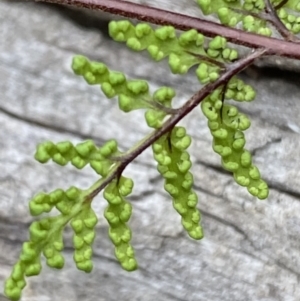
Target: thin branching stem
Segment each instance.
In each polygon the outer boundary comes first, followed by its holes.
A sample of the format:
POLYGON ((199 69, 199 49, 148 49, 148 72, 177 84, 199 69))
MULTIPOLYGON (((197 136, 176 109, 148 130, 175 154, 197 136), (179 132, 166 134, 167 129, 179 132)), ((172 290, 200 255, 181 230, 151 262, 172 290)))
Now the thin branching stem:
POLYGON ((162 111, 167 114, 171 115, 176 114, 178 109, 174 108, 170 108, 165 106, 158 102, 154 101, 148 101, 149 104, 153 106, 153 107, 158 109, 162 111))
POLYGON ((245 57, 229 65, 225 72, 223 72, 217 80, 206 85, 192 96, 183 106, 179 108, 176 114, 175 114, 165 121, 163 125, 158 129, 152 132, 123 156, 121 161, 116 163, 107 177, 99 181, 99 185, 94 185, 94 190, 86 198, 94 198, 102 190, 114 179, 118 177, 127 166, 130 163, 162 136, 172 130, 176 124, 192 111, 196 107, 213 91, 219 87, 226 84, 231 78, 253 63, 255 59, 260 57, 267 53, 267 49, 257 49, 245 57))
POLYGON ((282 22, 278 16, 276 10, 273 6, 270 0, 265 0, 265 5, 266 13, 268 14, 268 18, 267 21, 268 21, 273 24, 273 25, 280 34, 286 41, 295 42, 299 42, 300 40, 294 35, 290 32, 282 22))
POLYGON ((214 59, 207 56, 195 53, 188 51, 184 51, 187 53, 195 57, 212 65, 214 65, 220 67, 221 69, 225 69, 226 68, 226 64, 222 62, 220 62, 214 59))
POLYGON ((300 59, 300 45, 296 43, 263 36, 228 27, 205 20, 169 11, 130 2, 119 0, 37 0, 39 1, 86 8, 97 10, 101 10, 105 12, 123 16, 127 18, 136 19, 146 22, 159 25, 170 25, 177 29, 185 31, 192 29, 196 29, 200 33, 208 37, 222 36, 232 43, 257 49, 266 48, 266 55, 278 55, 291 58, 300 59))
POLYGON ((228 7, 231 8, 229 9, 237 13, 247 16, 252 16, 256 18, 268 21, 271 21, 267 13, 262 12, 258 13, 253 12, 242 9, 232 7, 228 7))
POLYGON ((284 6, 289 0, 285 0, 281 1, 278 5, 277 4, 274 8, 277 10, 284 6))

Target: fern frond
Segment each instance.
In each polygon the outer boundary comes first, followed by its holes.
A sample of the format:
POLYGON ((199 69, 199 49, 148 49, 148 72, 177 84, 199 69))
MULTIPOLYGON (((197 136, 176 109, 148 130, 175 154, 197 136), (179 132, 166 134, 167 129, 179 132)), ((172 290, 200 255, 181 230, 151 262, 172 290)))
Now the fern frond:
POLYGON ((159 61, 167 57, 169 58, 169 66, 172 72, 176 74, 185 74, 193 66, 202 63, 206 63, 218 67, 214 68, 220 72, 220 64, 234 60, 238 57, 236 50, 226 47, 226 39, 221 37, 217 37, 211 40, 205 38, 194 29, 188 31, 183 33, 177 38, 175 29, 171 26, 162 26, 154 30, 147 24, 142 23, 135 26, 127 20, 125 21, 112 21, 109 25, 109 32, 111 37, 118 42, 125 42, 128 47, 135 51, 140 51, 147 50, 150 55, 155 61, 159 61))
POLYGON ((92 271, 93 267, 92 259, 92 245, 94 241, 96 231, 94 229, 98 221, 98 219, 94 211, 91 207, 90 202, 86 202, 83 206, 81 212, 76 216, 72 220, 71 225, 74 231, 73 242, 74 249, 75 249, 73 258, 75 262, 78 269, 84 271, 88 273, 92 271))
MULTIPOLYGON (((250 126, 250 120, 233 105, 224 104, 225 98, 241 102, 252 101, 256 96, 253 88, 234 76, 256 59, 269 52, 265 49, 260 49, 239 60, 237 50, 228 46, 225 37, 206 38, 195 29, 178 34, 172 26, 164 26, 153 29, 147 24, 134 25, 128 21, 111 21, 109 27, 109 35, 118 42, 125 42, 129 48, 135 51, 147 50, 150 56, 156 61, 168 58, 169 66, 172 72, 178 74, 186 74, 194 65, 199 82, 207 85, 193 96, 187 103, 178 109, 172 108, 172 101, 175 96, 175 90, 169 87, 161 87, 151 94, 147 81, 141 80, 129 80, 123 73, 111 70, 102 62, 92 62, 82 55, 74 56, 72 64, 73 73, 82 76, 89 85, 99 85, 107 98, 117 97, 120 110, 127 112, 140 109, 145 110, 145 119, 148 126, 155 129, 126 152, 120 151, 116 140, 110 140, 100 148, 91 140, 74 145, 68 141, 56 143, 47 141, 38 145, 35 157, 42 164, 50 160, 62 166, 70 163, 80 170, 89 164, 101 177, 85 191, 72 186, 68 190, 57 189, 50 193, 40 193, 31 200, 29 206, 31 215, 36 216, 49 212, 54 209, 60 211, 56 217, 43 217, 30 226, 30 240, 24 243, 20 257, 5 285, 5 294, 12 300, 19 300, 22 290, 26 284, 26 277, 37 275, 41 272, 41 254, 45 256, 48 266, 59 269, 64 266, 64 258, 61 253, 64 247, 63 236, 63 229, 69 222, 73 230, 74 260, 78 269, 87 272, 92 270, 92 247, 95 237, 95 229, 98 219, 91 206, 94 197, 104 190, 103 194, 108 203, 104 215, 109 225, 109 236, 115 248, 115 255, 124 270, 133 271, 138 267, 131 241, 132 235, 128 223, 132 213, 132 207, 126 198, 133 190, 133 181, 122 174, 127 165, 147 148, 152 145, 153 155, 157 163, 157 169, 164 179, 164 187, 171 197, 176 211, 180 214, 183 227, 192 239, 200 239, 204 236, 200 223, 201 215, 197 207, 198 198, 193 188, 193 176, 190 170, 192 164, 187 150, 191 143, 191 138, 184 128, 175 125, 202 101, 201 108, 208 121, 208 126, 213 137, 213 150, 221 156, 222 166, 233 174, 235 181, 240 185, 246 187, 251 194, 261 199, 267 198, 269 192, 267 184, 262 180, 258 168, 252 164, 251 153, 244 148, 246 142, 244 133, 250 126)), ((204 14, 217 14, 222 23, 233 27, 242 25, 244 30, 265 35, 273 34, 267 22, 262 16, 265 5, 264 0, 197 0, 204 14)), ((299 1, 292 0, 285 3, 278 0, 271 2, 277 6, 278 16, 289 30, 297 34, 300 30, 300 20, 296 12, 290 13, 289 8, 300 11, 299 1)), ((283 27, 282 36, 289 37, 290 32, 286 33, 283 27)))
MULTIPOLYGON (((267 21, 262 18, 259 14, 264 12, 265 6, 264 0, 243 0, 245 1, 237 0, 196 0, 200 8, 205 15, 213 14, 217 15, 222 24, 232 27, 237 27, 240 23, 244 31, 247 31, 271 37, 273 29, 267 21)), ((300 17, 295 13, 296 11, 300 11, 300 4, 298 0, 291 0, 284 4, 277 12, 278 16, 285 25, 287 29, 297 35, 300 31, 300 17), (294 12, 289 11, 294 10, 294 12)), ((271 1, 275 6, 282 1, 275 0, 271 1)))
POLYGON ((232 0, 197 0, 198 3, 202 11, 205 15, 212 14, 216 14, 218 17, 221 23, 228 26, 235 27, 242 22, 243 30, 253 32, 259 34, 270 36, 272 33, 271 29, 268 28, 266 21, 259 19, 247 14, 247 12, 252 13, 257 13, 262 11, 264 7, 264 3, 263 0, 245 0, 243 4, 242 1, 238 0, 230 1, 232 0))
POLYGON ((188 233, 193 239, 199 239, 203 238, 203 232, 200 223, 201 216, 199 210, 196 208, 198 200, 197 194, 192 190, 193 181, 193 177, 189 170, 192 164, 191 163, 189 153, 185 150, 191 145, 191 138, 186 133, 185 127, 175 127, 169 135, 165 135, 155 142, 152 147, 155 161, 159 162, 157 168, 159 172, 165 180, 164 188, 169 193, 173 200, 173 205, 176 210, 181 216, 182 225, 188 233))
POLYGON ((125 197, 129 195, 132 191, 133 187, 133 182, 131 179, 121 176, 120 180, 113 180, 105 189, 103 195, 109 204, 105 211, 104 215, 108 222, 110 226, 109 231, 109 236, 111 240, 115 246, 115 253, 116 257, 120 262, 123 268, 128 271, 132 271, 137 268, 137 264, 136 260, 134 256, 134 250, 130 244, 131 236, 131 232, 130 228, 126 224, 131 216, 132 211, 132 207, 130 203, 126 201, 125 197))
POLYGON ((109 70, 103 63, 95 62, 90 62, 85 56, 78 55, 73 58, 72 67, 75 74, 83 76, 89 85, 100 85, 103 92, 107 98, 111 98, 118 96, 119 107, 122 111, 127 112, 138 109, 148 109, 157 111, 157 104, 163 104, 164 107, 169 108, 170 106, 170 100, 175 96, 175 92, 173 89, 166 87, 162 87, 157 90, 151 95, 149 91, 149 87, 147 82, 143 80, 127 80, 123 73, 109 70))
POLYGON ((80 143, 75 146, 70 142, 66 141, 60 142, 56 144, 50 141, 43 142, 37 146, 37 150, 35 154, 35 159, 41 163, 45 163, 52 159, 56 163, 63 166, 70 163, 77 168, 81 169, 88 164, 100 175, 103 176, 107 175, 109 168, 115 163, 109 158, 113 155, 117 155, 121 153, 118 149, 117 141, 113 139, 114 140, 107 141, 102 147, 98 148, 91 139, 84 142, 80 143))
MULTIPOLYGON (((87 256, 86 244, 91 245, 94 239, 90 239, 91 233, 95 233, 93 229, 97 223, 97 219, 89 203, 85 203, 86 192, 82 191, 75 187, 71 187, 66 191, 58 189, 48 194, 40 193, 31 200, 29 205, 31 214, 35 216, 46 212, 50 212, 54 207, 62 213, 55 217, 46 217, 32 223, 29 229, 30 235, 30 240, 24 243, 19 260, 15 265, 11 274, 5 284, 5 294, 12 300, 19 300, 22 290, 26 284, 25 277, 37 275, 41 272, 41 254, 45 255, 47 265, 53 268, 61 269, 64 265, 64 259, 61 253, 64 247, 62 233, 65 226, 70 222, 78 225, 79 220, 86 227, 83 238, 86 246, 80 246, 78 243, 74 243, 75 249, 80 249, 84 250, 85 260, 87 256)), ((74 261, 80 269, 90 272, 92 268, 89 262, 79 260, 75 250, 74 261)), ((88 254, 91 256, 91 247, 88 254)))
POLYGON ((258 168, 252 164, 252 158, 250 152, 244 149, 245 142, 244 131, 250 127, 250 121, 247 116, 239 112, 235 106, 225 104, 223 105, 222 100, 221 89, 217 89, 208 97, 202 102, 201 107, 202 111, 208 120, 208 126, 213 137, 213 150, 222 157, 222 166, 227 170, 233 173, 235 181, 240 185, 247 187, 249 193, 261 199, 267 198, 269 191, 266 182, 262 180, 258 168))
POLYGON ((243 1, 237 0, 196 0, 200 8, 205 15, 212 14, 216 14, 222 24, 232 27, 236 27, 240 23, 242 22, 243 30, 253 32, 259 34, 270 36, 273 32, 267 26, 267 22, 258 18, 255 18, 249 14, 251 13, 257 13, 261 12, 264 8, 264 0, 247 0, 243 1))

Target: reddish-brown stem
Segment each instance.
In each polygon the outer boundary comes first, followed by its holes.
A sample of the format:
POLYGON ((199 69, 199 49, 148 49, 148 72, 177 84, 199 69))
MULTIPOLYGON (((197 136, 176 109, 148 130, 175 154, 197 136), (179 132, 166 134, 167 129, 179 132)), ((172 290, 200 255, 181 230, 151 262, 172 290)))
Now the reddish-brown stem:
POLYGON ((162 136, 166 134, 172 130, 177 123, 187 115, 196 107, 213 91, 219 87, 226 84, 231 78, 253 63, 255 59, 259 58, 268 51, 265 49, 258 49, 247 56, 235 62, 228 66, 225 72, 221 74, 219 78, 214 82, 210 83, 205 86, 191 97, 183 106, 178 109, 176 114, 172 115, 162 126, 162 127, 153 132, 140 144, 130 152, 122 157, 122 161, 117 163, 117 168, 110 174, 101 183, 88 197, 91 198, 95 197, 102 189, 115 178, 119 176, 129 163, 130 163, 137 157, 145 150, 149 147, 162 136))
POLYGON ((297 43, 290 42, 258 35, 227 27, 205 20, 160 9, 120 0, 38 0, 40 1, 87 8, 97 10, 101 10, 105 12, 120 15, 125 17, 160 25, 171 25, 176 28, 184 31, 194 29, 208 37, 221 36, 225 37, 230 42, 252 48, 267 48, 266 55, 277 55, 299 59, 300 59, 300 45, 297 43))

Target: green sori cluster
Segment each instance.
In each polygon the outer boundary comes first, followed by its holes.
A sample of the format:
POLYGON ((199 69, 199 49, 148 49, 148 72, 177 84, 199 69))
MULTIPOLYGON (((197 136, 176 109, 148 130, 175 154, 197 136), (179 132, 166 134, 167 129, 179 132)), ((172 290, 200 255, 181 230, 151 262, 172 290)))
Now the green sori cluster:
POLYGON ((134 250, 130 244, 131 236, 131 232, 130 228, 126 224, 130 218, 132 211, 132 207, 130 203, 126 201, 125 197, 129 195, 132 191, 133 187, 133 182, 131 179, 121 176, 118 180, 114 180, 107 185, 104 191, 103 197, 108 201, 108 206, 105 211, 104 215, 107 220, 109 224, 109 236, 111 240, 115 246, 115 255, 121 264, 122 268, 128 271, 134 271, 137 267, 137 262, 134 255, 134 250))
POLYGON ((95 227, 98 221, 98 219, 94 211, 91 207, 90 202, 86 202, 83 206, 81 212, 71 221, 71 226, 74 232, 73 241, 73 245, 75 250, 73 258, 75 262, 78 269, 86 272, 87 273, 91 272, 93 268, 92 257, 92 245, 94 241, 96 232, 95 227))
POLYGON ((120 154, 116 140, 110 140, 103 145, 102 147, 98 148, 91 139, 81 143, 80 143, 75 146, 69 141, 65 141, 55 144, 49 140, 38 145, 37 150, 35 155, 35 159, 41 163, 45 163, 52 159, 56 163, 63 166, 70 163, 77 168, 81 169, 88 164, 101 176, 106 176, 109 170, 113 163, 110 159, 111 156, 120 154))
MULTIPOLYGON (((216 14, 222 24, 234 27, 241 23, 243 27, 243 30, 263 35, 270 36, 272 35, 272 29, 266 21, 250 15, 250 13, 259 13, 264 11, 265 5, 264 0, 243 0, 245 1, 237 0, 197 0, 198 4, 205 15, 212 14, 216 14)), ((287 10, 300 11, 300 4, 298 0, 290 0, 277 11, 279 17, 289 30, 296 34, 300 32, 300 27, 299 25, 300 21, 299 17, 295 14, 288 13, 287 10)), ((277 1, 271 1, 274 6, 283 1, 275 0, 277 1)))
POLYGON ((88 261, 92 256, 90 244, 92 244, 95 231, 94 228, 97 222, 97 218, 91 208, 89 203, 83 204, 85 197, 85 193, 74 186, 65 191, 58 189, 48 194, 44 193, 37 194, 29 203, 30 213, 34 216, 49 212, 55 207, 61 214, 55 217, 51 217, 43 218, 38 221, 34 221, 29 228, 30 236, 30 240, 24 243, 19 260, 15 265, 11 274, 5 284, 5 294, 12 300, 20 300, 22 290, 26 284, 25 277, 37 275, 41 272, 41 254, 45 255, 47 265, 53 268, 61 269, 64 265, 64 259, 61 253, 64 247, 62 235, 63 228, 71 221, 72 227, 78 229, 78 222, 82 223, 84 230, 84 236, 81 236, 85 244, 84 253, 82 259, 77 255, 78 249, 80 253, 83 246, 79 244, 77 239, 74 239, 74 245, 75 249, 74 260, 78 268, 87 272, 91 271, 92 267, 88 261), (89 247, 90 251, 86 252, 89 247))
POLYGON ((256 93, 252 86, 246 84, 240 79, 234 76, 229 82, 227 85, 225 93, 225 99, 231 99, 240 102, 244 102, 244 101, 248 102, 254 100, 256 95, 256 93))
MULTIPOLYGON (((213 150, 222 157, 222 166, 227 170, 233 173, 235 181, 242 186, 247 187, 249 193, 261 199, 267 198, 269 191, 266 182, 262 180, 258 168, 252 164, 252 158, 250 152, 244 149, 245 142, 244 131, 250 127, 250 121, 247 116, 239 112, 235 106, 223 104, 222 99, 222 89, 219 88, 204 100, 201 105, 202 111, 208 120, 208 126, 213 137, 213 150)), ((250 101, 253 99, 245 99, 245 101, 250 101)))
POLYGON ((121 42, 125 42, 128 47, 135 51, 140 51, 147 50, 150 55, 155 61, 159 61, 167 57, 169 58, 169 66, 172 72, 176 74, 185 74, 192 66, 202 64, 207 66, 207 77, 210 73, 214 73, 211 81, 215 80, 220 71, 220 64, 214 64, 214 61, 218 63, 224 63, 232 61, 238 58, 237 51, 226 46, 226 40, 220 37, 216 37, 209 42, 205 39, 203 35, 199 33, 194 29, 184 32, 177 38, 175 28, 171 26, 163 26, 153 30, 148 24, 142 23, 135 25, 125 19, 124 21, 112 21, 109 25, 109 35, 116 41, 121 42))
POLYGON ((196 207, 198 200, 197 194, 192 190, 193 182, 193 176, 190 171, 191 165, 190 156, 186 149, 191 145, 191 138, 186 133, 185 127, 175 127, 170 134, 166 134, 156 141, 152 146, 155 160, 158 162, 158 170, 165 180, 164 188, 169 193, 173 200, 173 205, 176 210, 181 216, 182 225, 188 233, 193 239, 201 239, 203 236, 203 232, 199 223, 201 218, 200 212, 196 207))
MULTIPOLYGON (((207 55, 214 60, 219 62, 221 57, 232 61, 238 58, 238 54, 236 50, 231 49, 227 47, 227 41, 224 37, 216 36, 215 38, 211 39, 208 43, 207 55)), ((221 66, 214 65, 205 61, 201 61, 196 70, 196 74, 198 79, 200 83, 205 84, 217 80, 222 70, 221 66)))
MULTIPOLYGON (((290 14, 288 9, 282 8, 278 10, 278 15, 281 20, 289 31, 290 31, 294 34, 296 34, 300 33, 300 17, 298 12, 298 16, 294 15, 295 14, 290 14)), ((294 9, 300 12, 300 2, 297 0, 297 4, 294 9)), ((287 2, 291 2, 293 1, 289 1, 287 2)))
MULTIPOLYGON (((297 12, 300 12, 300 4, 299 0, 290 0, 288 1, 287 2, 283 7, 288 9, 293 10, 297 12)), ((276 3, 277 4, 281 3, 283 1, 281 0, 277 0, 276 3)))
MULTIPOLYGON (((150 109, 148 109, 145 113, 145 119, 147 123, 148 126, 152 128, 160 128, 165 118, 168 114, 168 113, 158 107, 154 107, 150 109)), ((169 87, 161 87, 155 92, 153 96, 153 100, 158 104, 159 104, 164 108, 171 108, 171 105, 172 101, 176 94, 175 90, 169 87)))
POLYGON ((272 32, 270 28, 267 27, 266 21, 256 18, 250 15, 240 13, 239 10, 247 11, 255 13, 261 12, 264 7, 264 0, 247 0, 243 1, 239 0, 197 0, 198 4, 205 15, 212 14, 217 14, 218 17, 221 23, 228 26, 233 27, 237 26, 242 21, 243 30, 248 31, 267 36, 271 36, 272 32))

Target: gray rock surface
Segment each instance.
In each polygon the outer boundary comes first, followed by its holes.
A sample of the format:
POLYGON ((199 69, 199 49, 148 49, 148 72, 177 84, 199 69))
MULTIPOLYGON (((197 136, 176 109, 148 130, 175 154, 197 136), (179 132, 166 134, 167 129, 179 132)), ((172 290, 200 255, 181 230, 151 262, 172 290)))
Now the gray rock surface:
MULTIPOLYGON (((251 104, 242 104, 241 109, 252 117, 252 127, 247 131, 248 147, 254 155, 254 160, 272 189, 267 201, 256 200, 235 184, 230 174, 222 171, 219 157, 211 150, 211 138, 200 110, 196 110, 182 122, 195 140, 190 151, 194 162, 193 169, 205 235, 203 241, 193 241, 187 237, 167 195, 162 188, 162 181, 158 175, 150 151, 146 151, 127 168, 125 174, 134 178, 135 188, 131 199, 134 211, 130 224, 133 231, 133 241, 140 269, 130 274, 122 270, 114 258, 112 245, 107 236, 107 225, 102 215, 106 204, 100 195, 94 202, 94 208, 100 218, 94 250, 94 271, 89 275, 76 270, 72 260, 71 230, 66 230, 66 265, 63 270, 57 271, 44 267, 41 276, 29 278, 22 301, 96 300, 101 301, 127 300, 134 301, 205 301, 256 301, 291 301, 300 299, 300 198, 300 169, 299 74, 261 71, 256 78, 244 78, 255 86, 258 92, 257 100, 251 104)), ((72 184, 86 189, 96 178, 91 170, 76 171, 71 167, 62 168, 53 164, 42 165, 34 161, 33 156, 36 144, 45 140, 71 140, 75 143, 92 137, 100 145, 107 139, 116 138, 125 150, 149 132, 144 123, 142 113, 125 114, 119 111, 115 101, 105 99, 97 87, 90 87, 80 78, 71 74, 70 63, 73 55, 79 53, 104 62, 113 69, 124 71, 131 77, 142 77, 149 80, 153 89, 161 85, 171 85, 177 89, 179 102, 188 99, 199 87, 192 73, 184 77, 170 75, 164 63, 154 64, 144 55, 137 55, 108 39, 106 24, 81 13, 42 4, 0 2, 0 205, 0 284, 1 288, 19 254, 22 243, 27 239, 28 227, 33 218, 28 214, 28 201, 38 191, 50 191, 58 187, 67 188, 72 184)), ((7 300, 0 290, 0 301, 7 300)), ((172 2, 162 0, 162 6, 172 2)))

